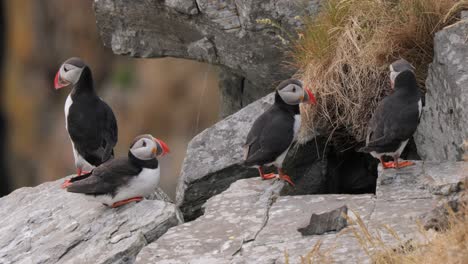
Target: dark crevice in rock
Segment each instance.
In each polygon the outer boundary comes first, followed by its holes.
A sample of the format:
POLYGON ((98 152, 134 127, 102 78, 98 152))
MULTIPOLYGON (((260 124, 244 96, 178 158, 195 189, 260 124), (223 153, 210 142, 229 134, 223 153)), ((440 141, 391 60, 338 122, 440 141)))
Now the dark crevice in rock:
POLYGON ((344 151, 340 151, 333 147, 328 154, 328 162, 327 169, 330 189, 330 193, 360 194, 367 193, 375 193, 376 188, 378 160, 374 158, 369 154, 357 152, 355 150, 351 149, 344 151))
POLYGON ((194 5, 197 10, 197 14, 200 14, 201 12, 201 10, 199 6, 197 1, 196 0, 192 1, 194 2, 194 5))
POLYGON ((327 139, 324 137, 317 137, 303 145, 291 149, 285 161, 285 170, 291 177, 296 185, 295 187, 287 186, 282 191, 281 195, 333 194, 354 194, 375 193, 378 161, 371 156, 365 153, 359 153, 352 149, 342 151, 331 145, 327 144, 327 139))
POLYGON ((410 160, 421 160, 421 157, 419 156, 416 144, 414 138, 412 137, 408 142, 401 156, 401 159, 410 160))

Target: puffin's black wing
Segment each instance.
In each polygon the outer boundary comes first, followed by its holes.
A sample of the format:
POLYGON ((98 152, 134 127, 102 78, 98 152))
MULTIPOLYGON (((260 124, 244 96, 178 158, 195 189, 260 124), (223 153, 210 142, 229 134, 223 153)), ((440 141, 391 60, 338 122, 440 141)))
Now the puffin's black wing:
POLYGON ((274 105, 259 117, 254 123, 247 137, 246 143, 244 146, 245 155, 244 156, 244 165, 248 166, 268 164, 272 162, 288 148, 292 142, 294 137, 294 117, 283 111, 277 106, 274 105))
POLYGON ((399 94, 395 93, 381 101, 369 123, 366 142, 366 146, 360 150, 365 152, 376 151, 379 153, 396 151, 402 142, 410 138, 416 130, 419 118, 419 112, 417 103, 409 102, 404 98, 405 94, 399 94))
POLYGON ((97 96, 85 97, 76 98, 70 108, 67 120, 67 126, 70 137, 74 144, 75 148, 82 157, 92 165, 97 166, 101 164, 112 156, 113 148, 117 141, 117 126, 115 117, 110 107, 97 96))
POLYGON ((67 191, 75 193, 81 193, 95 195, 109 194, 114 195, 118 188, 127 184, 129 180, 136 176, 141 172, 141 168, 136 167, 129 162, 127 158, 117 158, 102 164, 96 168, 86 177, 81 177, 80 179, 71 181, 71 185, 67 189, 67 191))
POLYGON ((114 153, 113 154, 113 150, 118 140, 118 131, 117 122, 114 114, 111 108, 102 100, 103 109, 106 119, 103 123, 103 142, 104 152, 102 158, 102 162, 106 161, 113 157, 114 153))

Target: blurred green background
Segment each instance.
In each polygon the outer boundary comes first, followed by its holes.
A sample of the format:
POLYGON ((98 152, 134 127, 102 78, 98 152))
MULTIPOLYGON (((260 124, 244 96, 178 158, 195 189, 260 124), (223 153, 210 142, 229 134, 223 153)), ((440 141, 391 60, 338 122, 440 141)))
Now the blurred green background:
POLYGON ((2 194, 23 186, 32 186, 69 175, 75 172, 72 150, 65 127, 63 107, 70 88, 55 91, 53 87, 53 78, 61 63, 69 57, 76 56, 83 58, 92 69, 98 94, 112 107, 117 118, 119 129, 119 139, 115 155, 126 155, 129 145, 134 137, 140 134, 149 133, 166 141, 171 149, 171 154, 162 159, 161 186, 170 196, 174 197, 175 188, 188 142, 195 135, 218 120, 219 104, 218 86, 215 67, 191 61, 170 58, 156 59, 135 59, 113 55, 110 49, 103 47, 98 34, 91 0, 16 0, 3 2, 1 15, 3 20, 2 39, 3 43, 2 60, 3 66, 1 92, 3 121, 1 125, 3 149, 1 172, 2 194))

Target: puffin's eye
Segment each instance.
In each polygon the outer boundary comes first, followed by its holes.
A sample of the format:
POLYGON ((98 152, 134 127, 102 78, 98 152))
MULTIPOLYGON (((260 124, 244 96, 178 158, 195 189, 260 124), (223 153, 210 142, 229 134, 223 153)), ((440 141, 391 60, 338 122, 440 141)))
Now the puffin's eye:
POLYGON ((143 141, 143 142, 142 146, 145 147, 146 147, 146 141, 143 141))
POLYGON ((71 69, 68 69, 67 65, 63 65, 65 66, 63 68, 65 72, 69 71, 71 69))
POLYGON ((296 87, 293 87, 293 90, 291 91, 296 92, 296 87))

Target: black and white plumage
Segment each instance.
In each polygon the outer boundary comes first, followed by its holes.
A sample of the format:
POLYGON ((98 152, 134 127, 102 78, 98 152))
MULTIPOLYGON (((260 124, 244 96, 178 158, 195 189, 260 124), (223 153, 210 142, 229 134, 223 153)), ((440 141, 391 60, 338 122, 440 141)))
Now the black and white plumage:
POLYGON ((157 157, 162 156, 168 153, 169 149, 163 141, 154 138, 150 135, 141 135, 136 138, 131 146, 127 157, 121 157, 110 160, 97 167, 90 173, 82 175, 78 177, 72 178, 66 187, 69 192, 84 194, 108 206, 117 207, 130 202, 139 201, 149 194, 153 193, 159 183, 160 175, 160 169, 157 157))
POLYGON ((80 58, 70 58, 62 64, 56 75, 54 83, 56 90, 70 85, 74 86, 68 97, 65 104, 65 112, 66 128, 68 132, 72 143, 75 161, 78 177, 84 171, 90 171, 95 167, 112 158, 113 156, 113 149, 117 142, 118 138, 118 131, 116 119, 112 110, 102 99, 97 96, 94 88, 92 74, 90 69, 80 58))
POLYGON ((287 181, 293 185, 292 181, 282 170, 282 164, 291 145, 295 141, 301 124, 301 120, 299 106, 300 103, 315 103, 315 98, 311 92, 303 87, 300 81, 293 79, 288 79, 279 84, 275 93, 275 102, 270 108, 257 118, 248 134, 244 148, 244 165, 258 168, 260 175, 263 179, 269 179, 278 177, 287 181), (278 175, 274 174, 263 174, 262 165, 275 165, 278 169, 278 175))
POLYGON ((404 59, 400 59, 390 65, 390 77, 392 86, 394 92, 382 100, 377 107, 368 125, 366 144, 360 151, 364 152, 368 152, 373 156, 381 161, 384 168, 397 168, 412 165, 409 161, 399 163, 398 160, 407 143, 417 129, 422 109, 421 95, 417 83, 413 66, 404 59), (394 162, 383 162, 382 158, 384 155, 393 157, 394 162))

